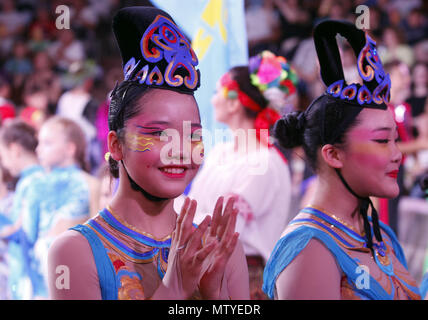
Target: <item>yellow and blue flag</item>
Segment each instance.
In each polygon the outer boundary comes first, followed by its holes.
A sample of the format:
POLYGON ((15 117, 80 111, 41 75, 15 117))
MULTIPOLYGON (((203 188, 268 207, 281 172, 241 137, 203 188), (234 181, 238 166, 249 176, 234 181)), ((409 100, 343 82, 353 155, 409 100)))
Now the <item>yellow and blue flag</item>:
POLYGON ((201 75, 201 87, 194 93, 200 109, 203 128, 211 133, 211 139, 204 139, 205 154, 211 148, 214 142, 214 133, 216 129, 225 129, 225 126, 215 121, 213 107, 210 102, 215 91, 216 83, 222 75, 234 66, 248 64, 248 48, 245 23, 244 0, 150 0, 154 5, 170 14, 176 23, 187 35, 191 39, 193 48, 198 56, 201 75))

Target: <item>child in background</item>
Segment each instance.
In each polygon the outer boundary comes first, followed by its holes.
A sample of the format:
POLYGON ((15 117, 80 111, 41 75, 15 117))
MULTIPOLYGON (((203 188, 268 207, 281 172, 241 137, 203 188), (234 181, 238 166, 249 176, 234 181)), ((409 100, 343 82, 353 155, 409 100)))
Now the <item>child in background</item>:
MULTIPOLYGON (((54 116, 46 121, 41 128, 39 134, 39 144, 36 150, 40 163, 46 170, 46 178, 34 184, 28 199, 28 206, 25 211, 25 216, 23 228, 29 241, 34 247, 34 272, 45 277, 47 253, 50 244, 56 236, 77 223, 81 223, 88 219, 92 210, 96 210, 98 184, 95 178, 88 174, 89 170, 86 159, 87 146, 84 133, 77 123, 69 119, 54 116)), ((44 281, 37 284, 42 297, 48 297, 44 281)))
MULTIPOLYGON (((9 173, 0 163, 0 227, 4 223, 8 223, 10 214, 12 210, 13 200, 14 190, 13 192, 15 182, 13 177, 9 173)), ((8 276, 9 271, 7 261, 7 241, 0 238, 0 300, 6 300, 10 298, 9 293, 7 288, 8 276)))
POLYGON ((43 177, 43 170, 38 164, 37 157, 35 151, 37 144, 36 132, 32 127, 20 120, 12 120, 4 124, 0 129, 0 155, 3 166, 15 177, 19 177, 16 187, 13 202, 11 214, 9 216, 0 227, 0 239, 4 239, 8 241, 8 265, 9 269, 8 288, 11 299, 29 299, 33 297, 32 282, 36 280, 31 279, 28 261, 29 261, 29 247, 27 242, 21 229, 23 218, 23 209, 27 204, 28 194, 33 185, 43 177))

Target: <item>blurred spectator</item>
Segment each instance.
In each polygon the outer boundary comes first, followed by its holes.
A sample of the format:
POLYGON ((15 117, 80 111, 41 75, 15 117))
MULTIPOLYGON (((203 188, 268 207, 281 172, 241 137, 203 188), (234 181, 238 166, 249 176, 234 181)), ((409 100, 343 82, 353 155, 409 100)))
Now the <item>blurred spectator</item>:
MULTIPOLYGON (((84 133, 78 124, 72 120, 60 117, 52 117, 43 124, 39 134, 39 144, 37 148, 37 155, 41 164, 47 172, 45 178, 34 183, 28 193, 28 209, 24 211, 23 229, 30 244, 34 245, 34 273, 45 279, 48 248, 55 237, 69 228, 83 222, 96 212, 98 203, 98 181, 89 174, 89 165, 87 159, 87 148, 84 133)), ((38 282, 36 290, 42 297, 47 298, 47 289, 43 282, 38 282)))
POLYGON ((2 124, 4 120, 10 118, 14 118, 16 113, 15 110, 14 104, 9 100, 10 96, 11 88, 9 83, 6 77, 0 75, 0 124, 2 124))
POLYGON ((379 47, 379 54, 383 63, 385 64, 394 60, 399 60, 404 62, 410 67, 414 64, 414 56, 411 47, 404 42, 404 38, 402 32, 397 28, 392 27, 388 27, 384 29, 382 37, 382 43, 379 47))
MULTIPOLYGON (((13 178, 5 168, 0 164, 0 227, 5 223, 9 222, 12 209, 13 202, 14 188, 13 178)), ((0 300, 5 300, 10 299, 8 287, 8 278, 9 270, 7 262, 7 241, 0 239, 0 300)))
POLYGON ((412 116, 417 117, 424 113, 428 114, 428 102, 427 98, 428 94, 428 65, 425 63, 416 63, 412 69, 412 88, 410 96, 406 101, 412 106, 412 116))
POLYGON ((414 53, 416 62, 428 63, 428 38, 427 40, 421 41, 417 43, 414 47, 414 53))
POLYGON ((32 53, 37 52, 41 52, 45 51, 49 48, 50 44, 50 41, 45 38, 44 32, 41 26, 38 25, 31 28, 28 41, 28 45, 29 49, 32 53))
POLYGON ((8 74, 11 80, 12 90, 12 99, 19 105, 22 101, 22 93, 25 80, 28 76, 33 70, 31 61, 28 57, 28 50, 27 46, 25 42, 20 40, 15 43, 13 50, 13 56, 6 60, 4 67, 5 72, 8 74))
POLYGON ((273 0, 274 3, 280 15, 281 29, 282 33, 281 35, 280 54, 289 59, 293 57, 300 41, 310 35, 312 30, 312 26, 310 13, 302 8, 301 4, 296 0, 273 0))
POLYGON ((400 104, 404 102, 410 97, 411 93, 411 81, 412 81, 409 68, 407 64, 399 60, 394 60, 384 64, 386 72, 390 74, 391 84, 390 93, 391 95, 390 102, 395 105, 400 104))
POLYGON ((28 76, 25 83, 23 95, 25 96, 32 93, 36 91, 40 91, 44 93, 47 97, 47 116, 55 114, 56 110, 56 105, 58 101, 60 95, 62 91, 62 87, 60 78, 53 70, 52 61, 47 53, 48 52, 38 52, 34 55, 33 62, 34 73, 28 76))
POLYGON ((71 3, 71 7, 70 18, 72 22, 73 28, 75 30, 77 38, 84 40, 86 40, 93 37, 95 28, 98 22, 98 18, 97 13, 89 4, 89 0, 73 0, 71 3))
POLYGON ((121 68, 113 68, 107 71, 105 78, 105 84, 106 88, 109 88, 108 94, 106 95, 105 99, 98 107, 95 123, 97 134, 98 145, 100 146, 100 150, 101 160, 102 161, 106 152, 108 152, 107 140, 107 136, 109 131, 108 124, 108 112, 109 108, 111 91, 112 91, 115 85, 123 76, 123 72, 121 68))
POLYGON ((412 9, 406 19, 404 19, 402 24, 408 45, 413 45, 419 41, 426 39, 428 35, 428 21, 422 10, 418 8, 414 8, 416 9, 412 9))
POLYGON ((29 31, 30 35, 33 34, 34 30, 37 30, 37 36, 42 35, 44 40, 50 42, 55 38, 56 32, 56 28, 55 23, 53 18, 53 14, 55 11, 51 9, 52 8, 42 3, 37 6, 35 16, 32 23, 29 27, 29 31))
POLYGON ((273 0, 262 1, 260 0, 245 0, 245 8, 246 29, 250 56, 254 55, 264 50, 277 51, 277 42, 279 41, 280 31, 279 17, 273 6, 273 0))
POLYGON ((0 47, 1 55, 6 56, 11 50, 14 42, 16 38, 22 36, 26 25, 30 20, 30 15, 26 13, 17 11, 13 0, 2 0, 0 4, 1 5, 0 18, 0 47))
MULTIPOLYGON (((11 213, 6 224, 5 222, 0 230, 0 238, 8 241, 8 263, 9 269, 8 288, 11 299, 32 299, 36 293, 33 290, 33 285, 36 279, 32 277, 30 259, 30 249, 27 240, 22 231, 23 213, 24 208, 28 205, 28 196, 30 188, 38 181, 43 179, 42 169, 38 164, 35 151, 37 144, 36 132, 32 127, 19 120, 14 120, 6 123, 0 129, 0 153, 3 166, 15 177, 20 177, 16 186, 11 213)), ((7 220, 5 216, 3 220, 7 220)))
POLYGON ((32 65, 31 61, 28 57, 28 49, 26 43, 23 41, 17 41, 14 46, 13 51, 13 56, 5 62, 4 68, 7 73, 12 76, 21 75, 26 76, 32 72, 32 65))
POLYGON ((71 29, 60 29, 62 30, 57 30, 58 40, 53 43, 49 49, 49 53, 51 57, 56 63, 56 65, 59 71, 66 72, 74 62, 82 62, 85 58, 85 53, 83 44, 79 40, 75 38, 75 32, 71 29))
POLYGON ((67 83, 67 86, 71 86, 71 89, 63 93, 58 100, 57 111, 57 115, 71 119, 77 122, 82 128, 86 136, 86 140, 89 144, 90 160, 92 167, 97 167, 102 158, 100 146, 97 139, 97 133, 95 125, 99 103, 92 94, 92 90, 97 71, 97 67, 91 60, 84 63, 75 63, 71 66, 68 74, 63 78, 63 82, 67 83))
POLYGON ((32 87, 32 91, 27 92, 24 97, 24 103, 25 107, 21 110, 20 114, 20 118, 30 125, 35 128, 38 133, 41 126, 48 116, 48 97, 46 92, 36 87, 32 87))

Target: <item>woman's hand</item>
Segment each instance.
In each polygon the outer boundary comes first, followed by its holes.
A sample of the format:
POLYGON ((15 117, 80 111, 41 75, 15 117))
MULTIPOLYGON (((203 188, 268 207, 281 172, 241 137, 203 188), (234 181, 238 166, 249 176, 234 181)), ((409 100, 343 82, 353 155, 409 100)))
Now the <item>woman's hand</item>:
POLYGON ((208 246, 215 242, 216 246, 204 262, 204 272, 199 284, 200 293, 204 299, 227 299, 228 297, 221 293, 222 284, 224 278, 227 263, 237 244, 239 233, 235 233, 235 228, 238 210, 233 208, 235 198, 229 198, 222 215, 224 198, 220 196, 215 206, 211 225, 205 239, 205 245, 208 246))
POLYGON ((172 240, 168 260, 168 268, 162 282, 168 290, 168 297, 172 299, 189 299, 197 288, 198 281, 201 277, 203 262, 216 246, 215 242, 202 246, 203 235, 205 234, 211 221, 210 216, 207 216, 197 228, 193 231, 193 221, 196 210, 196 201, 186 198, 176 223, 176 228, 172 236, 172 240))

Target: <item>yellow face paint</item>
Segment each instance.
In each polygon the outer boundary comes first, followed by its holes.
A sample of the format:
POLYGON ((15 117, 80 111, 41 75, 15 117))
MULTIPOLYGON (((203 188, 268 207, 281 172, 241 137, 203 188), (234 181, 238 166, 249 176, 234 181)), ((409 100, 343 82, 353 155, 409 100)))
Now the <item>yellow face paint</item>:
POLYGON ((125 141, 128 148, 133 151, 137 152, 141 152, 150 151, 150 146, 154 146, 153 138, 151 137, 147 137, 143 134, 139 133, 126 132, 125 137, 125 141))

